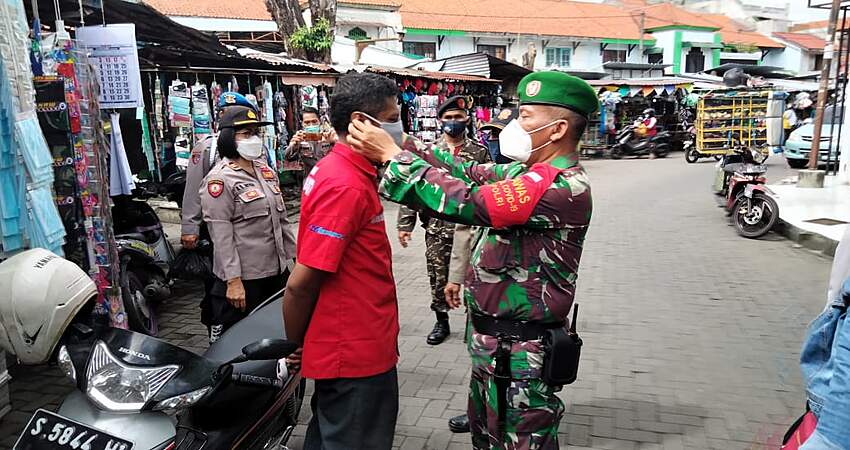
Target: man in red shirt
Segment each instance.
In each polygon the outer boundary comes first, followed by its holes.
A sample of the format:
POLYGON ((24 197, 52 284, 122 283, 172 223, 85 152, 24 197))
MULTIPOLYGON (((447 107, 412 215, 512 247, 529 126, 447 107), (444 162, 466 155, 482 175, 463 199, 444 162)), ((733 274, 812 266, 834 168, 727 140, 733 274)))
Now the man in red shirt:
POLYGON ((348 126, 352 119, 370 120, 401 137, 396 84, 387 78, 373 74, 354 74, 340 78, 330 102, 331 120, 339 138, 331 153, 318 162, 303 186, 296 264, 285 290, 283 312, 287 338, 304 345, 300 356, 303 376, 316 380, 311 405, 313 414, 305 440, 304 450, 391 449, 398 410, 398 306, 391 264, 391 248, 386 233, 382 205, 377 194, 377 169, 371 162, 347 145, 348 126))

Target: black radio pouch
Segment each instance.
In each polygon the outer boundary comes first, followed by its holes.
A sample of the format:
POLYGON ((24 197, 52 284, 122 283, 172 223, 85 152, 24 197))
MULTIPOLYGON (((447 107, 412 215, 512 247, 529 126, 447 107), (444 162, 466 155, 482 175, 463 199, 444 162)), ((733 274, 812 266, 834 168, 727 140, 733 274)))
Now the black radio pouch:
POLYGON ((569 330, 562 328, 550 329, 544 337, 543 342, 545 350, 542 373, 542 381, 553 388, 573 383, 577 378, 581 349, 583 343, 576 331, 578 304, 575 304, 571 325, 569 330))

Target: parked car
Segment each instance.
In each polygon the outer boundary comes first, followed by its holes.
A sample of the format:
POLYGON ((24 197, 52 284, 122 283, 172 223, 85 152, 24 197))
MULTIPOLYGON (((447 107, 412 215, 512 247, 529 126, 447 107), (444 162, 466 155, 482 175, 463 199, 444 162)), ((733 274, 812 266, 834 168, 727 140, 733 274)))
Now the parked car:
MULTIPOLYGON (((790 167, 797 169, 801 169, 807 167, 814 130, 814 123, 807 119, 802 125, 792 132, 784 145, 784 153, 790 167)), ((843 117, 843 108, 839 110, 835 118, 835 123, 833 127, 833 107, 830 106, 825 109, 824 120, 821 130, 819 164, 825 164, 828 160, 837 161, 838 145, 838 136, 834 137, 830 146, 830 135, 834 128, 837 134, 843 117)))

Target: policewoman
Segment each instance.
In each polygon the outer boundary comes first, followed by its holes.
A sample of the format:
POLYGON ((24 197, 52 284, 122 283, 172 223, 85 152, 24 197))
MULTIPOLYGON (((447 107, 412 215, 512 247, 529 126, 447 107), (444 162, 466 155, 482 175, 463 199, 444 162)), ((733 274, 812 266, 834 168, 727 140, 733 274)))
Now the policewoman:
MULTIPOLYGON (((585 81, 561 72, 533 72, 519 82, 519 116, 504 127, 499 136, 501 154, 515 161, 508 164, 459 163, 450 152, 427 146, 406 135, 399 143, 381 129, 365 122, 353 121, 348 134, 349 145, 371 160, 388 164, 380 184, 380 193, 392 201, 427 210, 433 215, 451 221, 484 227, 476 237, 462 295, 468 304, 473 331, 468 346, 472 364, 468 410, 473 449, 558 449, 558 426, 565 408, 556 392, 575 379, 579 341, 567 332, 568 318, 574 300, 579 263, 592 209, 589 179, 579 162, 578 145, 590 114, 598 109, 597 93, 585 81)), ((456 308, 461 303, 454 299, 449 305, 456 308)))
POLYGON ((214 246, 213 271, 216 277, 211 292, 211 342, 217 340, 224 331, 249 313, 261 303, 284 287, 287 264, 295 257, 295 240, 289 225, 277 175, 267 164, 259 129, 269 123, 260 121, 252 108, 236 106, 226 109, 221 120, 217 148, 222 159, 210 170, 200 190, 204 222, 207 223, 214 246))

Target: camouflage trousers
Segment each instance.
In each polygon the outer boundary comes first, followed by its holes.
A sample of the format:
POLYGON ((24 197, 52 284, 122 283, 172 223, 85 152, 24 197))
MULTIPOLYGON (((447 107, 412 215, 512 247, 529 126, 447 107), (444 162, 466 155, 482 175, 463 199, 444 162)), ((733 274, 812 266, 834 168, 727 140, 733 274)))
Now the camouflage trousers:
POLYGON ((511 380, 506 397, 506 408, 505 429, 501 433, 499 427, 497 386, 494 377, 486 371, 473 369, 470 384, 470 392, 468 412, 472 436, 472 442, 474 450, 558 450, 558 427, 564 412, 563 402, 556 395, 555 389, 547 385, 541 379, 517 379, 511 380))
POLYGON ((438 312, 448 312, 449 308, 445 296, 444 290, 447 283, 454 233, 454 224, 430 218, 428 225, 425 229, 426 257, 426 265, 431 287, 432 297, 431 310, 438 312))

